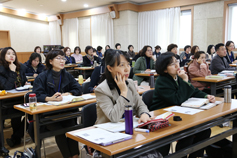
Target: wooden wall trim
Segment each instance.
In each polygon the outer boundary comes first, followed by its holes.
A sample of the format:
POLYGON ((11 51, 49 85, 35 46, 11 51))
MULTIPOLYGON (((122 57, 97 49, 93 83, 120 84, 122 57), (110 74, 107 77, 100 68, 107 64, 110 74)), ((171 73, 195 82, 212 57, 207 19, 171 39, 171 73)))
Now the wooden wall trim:
POLYGON ((125 3, 121 4, 118 4, 118 10, 120 11, 129 10, 137 12, 139 12, 139 5, 134 4, 130 3, 125 3))
POLYGON ((225 1, 224 4, 223 20, 223 34, 224 32, 223 39, 223 43, 225 43, 228 39, 227 35, 228 37, 228 25, 229 13, 229 9, 228 5, 230 4, 237 3, 237 0, 231 0, 229 1, 225 1))
POLYGON ((0 11, 0 12, 13 15, 23 17, 37 20, 42 21, 48 22, 48 18, 46 17, 45 19, 41 19, 38 15, 29 13, 27 13, 23 16, 19 15, 17 10, 13 10, 13 9, 6 8, 3 6, 1 10, 0 11))

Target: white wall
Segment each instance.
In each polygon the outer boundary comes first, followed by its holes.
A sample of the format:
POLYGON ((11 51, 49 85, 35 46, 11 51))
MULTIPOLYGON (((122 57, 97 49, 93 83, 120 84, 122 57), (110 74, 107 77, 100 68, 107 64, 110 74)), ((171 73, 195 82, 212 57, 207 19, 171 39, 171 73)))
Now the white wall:
MULTIPOLYGON (((114 19, 114 43, 120 43, 121 45, 121 50, 127 51, 128 50, 127 48, 130 44, 134 46, 134 51, 137 52, 138 50, 137 51, 138 39, 137 41, 138 35, 138 13, 133 11, 127 10, 125 11, 120 11, 119 14, 119 19, 114 19)), ((114 46, 111 46, 111 48, 114 48, 114 46)))
MULTIPOLYGON (((85 52, 85 47, 89 45, 91 45, 91 41, 90 28, 90 17, 82 17, 84 18, 79 18, 79 23, 78 21, 79 25, 78 24, 79 28, 79 47, 80 47, 82 52, 85 52)), ((94 46, 92 47, 96 47, 98 46, 94 46)))
POLYGON ((205 51, 207 50, 208 45, 212 44, 214 45, 218 43, 223 42, 223 21, 224 1, 217 1, 219 2, 214 2, 197 5, 194 6, 194 19, 193 38, 193 44, 199 46, 200 50, 205 51))
POLYGON ((48 22, 43 22, 36 20, 25 18, 20 17, 7 14, 0 13, 0 30, 8 30, 10 31, 11 45, 17 52, 33 52, 35 47, 36 46, 40 46, 43 50, 43 45, 46 45, 50 43, 49 30, 49 26, 48 22))

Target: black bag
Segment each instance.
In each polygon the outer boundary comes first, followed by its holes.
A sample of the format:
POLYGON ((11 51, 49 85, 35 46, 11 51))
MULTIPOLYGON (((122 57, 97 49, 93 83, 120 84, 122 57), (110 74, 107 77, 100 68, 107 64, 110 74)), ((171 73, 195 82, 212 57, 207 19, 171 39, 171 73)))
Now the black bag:
POLYGON ((153 150, 137 157, 134 158, 162 158, 164 157, 160 154, 162 153, 160 153, 156 150, 153 150))
POLYGON ((223 139, 223 140, 217 142, 211 145, 206 148, 206 152, 208 156, 208 158, 210 157, 211 158, 231 158, 232 156, 232 142, 227 139, 223 139))

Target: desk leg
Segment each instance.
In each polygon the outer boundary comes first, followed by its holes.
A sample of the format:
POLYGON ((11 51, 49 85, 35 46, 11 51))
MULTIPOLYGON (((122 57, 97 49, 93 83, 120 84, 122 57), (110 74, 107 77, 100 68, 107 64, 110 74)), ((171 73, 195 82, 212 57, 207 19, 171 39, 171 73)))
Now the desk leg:
MULTIPOLYGON (((237 147, 237 134, 234 134, 232 137, 232 144, 233 142, 232 147, 232 158, 237 158, 237 149, 236 151, 237 147)), ((233 122, 233 128, 237 128, 237 117, 233 122)))
POLYGON ((2 100, 0 100, 0 155, 4 155, 4 156, 8 155, 9 151, 5 148, 4 143, 4 138, 3 129, 4 127, 2 113, 2 100))
POLYGON ((39 118, 39 115, 37 114, 32 116, 34 117, 34 130, 35 144, 35 150, 38 158, 41 158, 41 143, 39 135, 40 136, 39 118))
POLYGON ((211 95, 217 96, 216 95, 216 83, 211 83, 211 95))
POLYGON ((84 79, 86 79, 86 70, 83 70, 84 79))

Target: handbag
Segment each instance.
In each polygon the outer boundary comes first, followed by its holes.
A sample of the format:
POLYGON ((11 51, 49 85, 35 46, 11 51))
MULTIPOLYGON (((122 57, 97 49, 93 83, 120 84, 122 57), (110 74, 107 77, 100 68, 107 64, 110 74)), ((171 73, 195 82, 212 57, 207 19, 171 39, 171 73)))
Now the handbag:
POLYGON ((149 129, 150 132, 153 132, 157 130, 162 128, 170 126, 169 125, 169 121, 168 119, 173 116, 175 115, 172 112, 169 112, 165 113, 162 117, 162 118, 155 119, 147 122, 138 126, 138 128, 144 128, 149 129))

